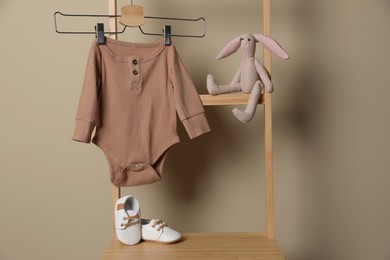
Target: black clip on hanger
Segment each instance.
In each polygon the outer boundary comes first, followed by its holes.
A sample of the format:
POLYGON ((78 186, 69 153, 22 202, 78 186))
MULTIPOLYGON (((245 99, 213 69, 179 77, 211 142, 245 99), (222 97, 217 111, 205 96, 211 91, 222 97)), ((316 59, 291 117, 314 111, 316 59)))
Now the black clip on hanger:
POLYGON ((171 33, 171 26, 169 25, 165 25, 163 31, 164 40, 165 46, 170 46, 172 44, 171 37, 172 36, 171 33))
POLYGON ((96 36, 98 44, 105 44, 104 28, 104 24, 102 23, 97 23, 96 27, 95 25, 96 36))

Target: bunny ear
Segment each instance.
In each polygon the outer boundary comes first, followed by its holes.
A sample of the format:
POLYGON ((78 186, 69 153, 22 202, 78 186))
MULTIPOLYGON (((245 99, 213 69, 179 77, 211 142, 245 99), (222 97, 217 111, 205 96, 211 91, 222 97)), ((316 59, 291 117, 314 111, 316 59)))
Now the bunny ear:
POLYGON ((289 57, 289 56, 283 48, 273 39, 264 35, 260 34, 255 34, 254 36, 257 41, 262 43, 265 47, 283 59, 288 59, 289 57))
POLYGON ((241 44, 241 38, 242 37, 238 36, 226 44, 226 45, 221 51, 216 58, 218 60, 222 59, 229 56, 238 50, 241 44))

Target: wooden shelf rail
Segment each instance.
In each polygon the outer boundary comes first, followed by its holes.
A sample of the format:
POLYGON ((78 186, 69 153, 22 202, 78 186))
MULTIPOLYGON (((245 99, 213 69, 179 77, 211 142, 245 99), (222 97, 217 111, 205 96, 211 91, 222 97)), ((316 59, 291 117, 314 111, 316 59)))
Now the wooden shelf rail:
MULTIPOLYGON (((199 95, 204 106, 235 105, 246 105, 248 101, 249 95, 249 94, 238 93, 235 93, 231 94, 224 94, 215 96, 206 94, 199 95)), ((259 104, 263 104, 264 102, 264 98, 262 94, 259 99, 258 105, 259 104)))

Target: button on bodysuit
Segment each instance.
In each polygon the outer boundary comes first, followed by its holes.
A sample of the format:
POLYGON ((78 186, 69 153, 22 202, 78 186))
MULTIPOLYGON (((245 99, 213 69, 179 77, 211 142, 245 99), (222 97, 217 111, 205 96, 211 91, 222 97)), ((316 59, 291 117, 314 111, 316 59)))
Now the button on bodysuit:
POLYGON ((96 128, 95 134, 92 140, 105 154, 109 164, 111 181, 115 186, 131 186, 152 183, 161 179, 163 165, 168 149, 179 140, 176 129, 176 112, 183 124, 191 139, 211 130, 204 113, 204 109, 197 92, 174 46, 165 46, 163 40, 155 43, 129 43, 106 38, 106 45, 97 45, 96 40, 92 43, 89 54, 83 86, 76 117, 76 124, 72 140, 89 143, 94 129, 96 128))

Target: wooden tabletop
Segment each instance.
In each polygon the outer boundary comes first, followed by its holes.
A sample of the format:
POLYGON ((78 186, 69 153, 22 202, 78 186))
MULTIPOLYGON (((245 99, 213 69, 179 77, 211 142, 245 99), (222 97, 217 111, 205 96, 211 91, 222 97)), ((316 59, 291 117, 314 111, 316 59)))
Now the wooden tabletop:
POLYGON ((177 243, 171 244, 166 244, 154 242, 142 242, 133 246, 128 246, 114 240, 106 251, 102 259, 105 260, 140 259, 198 259, 202 260, 209 259, 221 260, 226 259, 246 259, 269 260, 285 260, 275 240, 265 238, 264 234, 258 233, 188 233, 183 235, 183 239, 177 243))

